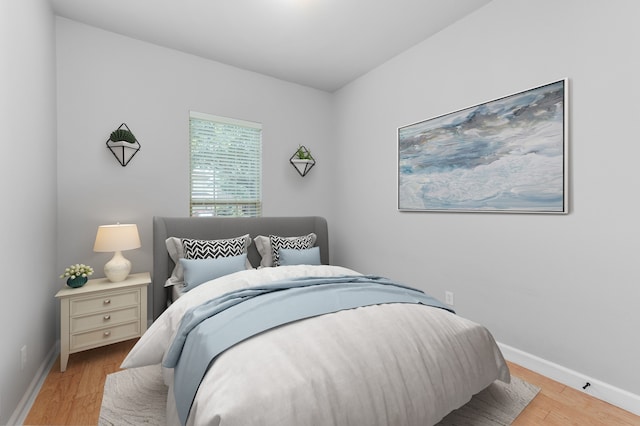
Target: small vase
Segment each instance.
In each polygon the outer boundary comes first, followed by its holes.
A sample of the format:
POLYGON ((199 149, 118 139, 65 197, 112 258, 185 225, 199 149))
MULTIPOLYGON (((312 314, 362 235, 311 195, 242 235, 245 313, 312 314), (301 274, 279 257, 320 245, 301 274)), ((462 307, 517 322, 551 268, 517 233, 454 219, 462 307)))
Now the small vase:
POLYGON ((67 285, 72 288, 77 288, 81 287, 86 284, 87 280, 88 282, 88 277, 77 276, 79 277, 72 278, 68 278, 67 281, 67 285))

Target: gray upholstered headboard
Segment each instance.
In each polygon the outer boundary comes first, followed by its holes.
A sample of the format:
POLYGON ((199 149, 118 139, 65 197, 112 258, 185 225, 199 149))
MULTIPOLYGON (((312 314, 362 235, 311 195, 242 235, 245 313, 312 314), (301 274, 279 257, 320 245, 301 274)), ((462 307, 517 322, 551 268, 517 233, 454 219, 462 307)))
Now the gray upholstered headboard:
MULTIPOLYGON (((165 310, 169 294, 164 285, 174 268, 174 264, 167 252, 165 241, 168 237, 190 238, 211 240, 237 237, 249 233, 252 239, 258 235, 301 236, 312 232, 317 235, 316 246, 320 247, 321 263, 329 264, 328 230, 326 220, 321 217, 268 217, 246 218, 204 217, 161 217, 155 216, 153 220, 153 274, 152 279, 153 293, 153 316, 154 320, 165 310)), ((253 241, 248 252, 248 259, 254 267, 259 266, 261 258, 253 241)))

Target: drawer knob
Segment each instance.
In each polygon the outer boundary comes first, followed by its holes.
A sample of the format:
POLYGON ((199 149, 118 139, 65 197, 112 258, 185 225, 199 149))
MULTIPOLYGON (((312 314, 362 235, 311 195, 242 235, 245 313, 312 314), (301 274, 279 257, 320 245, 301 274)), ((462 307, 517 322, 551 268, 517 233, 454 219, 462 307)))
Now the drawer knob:
POLYGON ((106 315, 102 318, 106 321, 111 319, 110 315, 106 315))
POLYGON ((109 299, 105 299, 103 303, 106 305, 110 304, 111 302, 111 300, 109 299))
POLYGON ((105 331, 104 333, 104 337, 106 337, 110 336, 111 332, 109 331, 105 331))

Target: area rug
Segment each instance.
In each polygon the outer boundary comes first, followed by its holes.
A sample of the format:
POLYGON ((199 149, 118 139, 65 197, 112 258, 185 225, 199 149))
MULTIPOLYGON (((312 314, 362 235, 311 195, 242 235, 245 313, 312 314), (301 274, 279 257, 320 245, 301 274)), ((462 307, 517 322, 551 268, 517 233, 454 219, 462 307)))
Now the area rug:
MULTIPOLYGON (((167 388, 163 382, 159 365, 125 370, 108 375, 105 384, 99 422, 99 426, 116 425, 166 425, 165 410, 167 388)), ((538 388, 516 377, 512 377, 512 381, 509 385, 497 381, 471 399, 469 403, 451 413, 437 425, 441 426, 489 426, 510 425, 539 392, 538 388)))

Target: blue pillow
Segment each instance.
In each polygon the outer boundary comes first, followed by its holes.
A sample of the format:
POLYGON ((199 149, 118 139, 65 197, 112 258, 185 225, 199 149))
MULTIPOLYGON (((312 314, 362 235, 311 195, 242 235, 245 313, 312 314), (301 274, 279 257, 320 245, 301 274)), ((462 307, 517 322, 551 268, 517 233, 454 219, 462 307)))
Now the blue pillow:
POLYGON ((190 290, 207 281, 226 275, 246 269, 247 253, 239 255, 226 257, 203 259, 179 259, 184 271, 184 281, 185 285, 183 289, 185 292, 190 290))
POLYGON ((298 265, 302 264, 307 265, 319 265, 321 264, 319 247, 318 246, 307 249, 279 249, 279 266, 294 265, 298 265))

